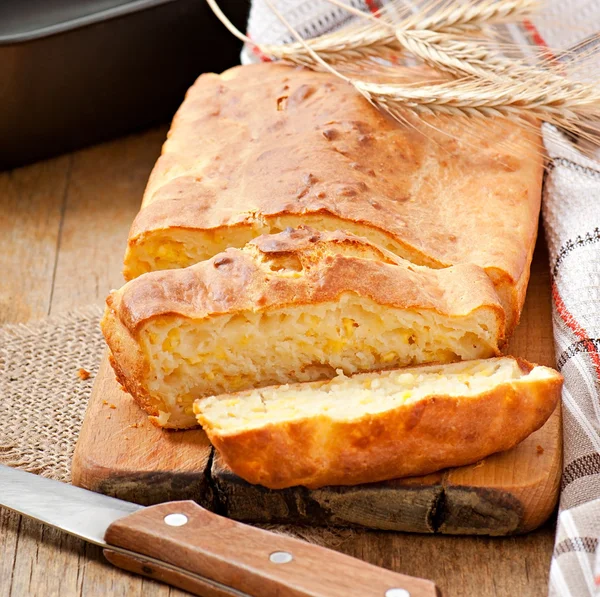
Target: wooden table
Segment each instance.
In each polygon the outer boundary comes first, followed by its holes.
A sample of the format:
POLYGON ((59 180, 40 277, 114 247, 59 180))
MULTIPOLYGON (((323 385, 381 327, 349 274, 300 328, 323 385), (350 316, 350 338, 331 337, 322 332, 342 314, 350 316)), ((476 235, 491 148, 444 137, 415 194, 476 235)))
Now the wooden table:
MULTIPOLYGON (((167 128, 160 128, 0 175, 0 323, 23 322, 91 303, 101 303, 110 288, 121 286, 121 258, 129 226, 137 211, 148 175, 159 153, 167 128)), ((554 534, 554 520, 525 537, 489 538, 415 535, 381 532, 356 532, 340 544, 338 538, 332 538, 330 546, 383 567, 434 580, 447 597, 536 596, 545 594, 554 534)), ((99 549, 57 531, 0 509, 0 597, 48 597, 99 596, 150 597, 183 596, 182 592, 120 571, 105 563, 99 549)))

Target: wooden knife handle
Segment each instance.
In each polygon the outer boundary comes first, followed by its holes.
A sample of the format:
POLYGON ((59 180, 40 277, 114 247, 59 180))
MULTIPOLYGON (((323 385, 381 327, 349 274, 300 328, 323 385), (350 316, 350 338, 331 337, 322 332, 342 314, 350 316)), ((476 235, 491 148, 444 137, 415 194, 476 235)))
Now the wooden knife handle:
POLYGON ((108 560, 120 567, 168 583, 198 595, 216 597, 247 595, 261 597, 434 597, 440 595, 432 581, 395 573, 322 547, 239 523, 210 512, 190 500, 162 504, 142 509, 111 524, 105 535, 106 544, 135 553, 136 557, 109 549, 104 550, 108 560), (144 561, 144 556, 166 563, 166 567, 144 561))

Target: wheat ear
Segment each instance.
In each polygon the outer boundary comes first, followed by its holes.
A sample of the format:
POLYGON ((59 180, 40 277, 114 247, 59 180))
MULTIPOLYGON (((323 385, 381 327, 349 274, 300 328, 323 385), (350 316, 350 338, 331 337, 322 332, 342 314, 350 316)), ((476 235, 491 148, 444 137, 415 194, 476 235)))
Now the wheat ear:
MULTIPOLYGON (((536 12, 539 8, 539 0, 485 0, 477 3, 467 2, 462 4, 452 3, 442 8, 436 8, 441 0, 436 0, 418 8, 419 12, 412 14, 401 21, 400 26, 406 29, 422 29, 450 33, 458 33, 473 32, 487 25, 520 21, 536 12)), ((411 13, 403 0, 394 0, 388 3, 375 14, 366 13, 340 0, 325 0, 329 3, 341 8, 354 15, 378 24, 389 23, 388 17, 391 17, 391 25, 396 19, 393 15, 411 13)))
MULTIPOLYGON (((355 33, 352 29, 315 38, 311 40, 306 40, 307 46, 331 63, 346 62, 368 58, 381 57, 387 54, 400 52, 402 48, 393 30, 379 27, 360 27, 355 33)), ((283 45, 274 45, 264 44, 260 46, 261 52, 274 57, 309 66, 315 65, 314 58, 301 43, 291 43, 283 45)))
POLYGON ((539 2, 535 0, 486 0, 477 3, 467 2, 463 4, 452 3, 448 6, 434 11, 428 16, 423 16, 422 12, 418 13, 407 18, 398 26, 402 29, 416 29, 455 33, 458 29, 463 32, 475 29, 485 25, 518 21, 531 14, 539 8, 539 2))
MULTIPOLYGON (((264 0, 292 34, 312 62, 352 85, 370 102, 402 123, 406 123, 405 113, 407 109, 419 114, 446 114, 454 116, 479 117, 501 116, 528 125, 531 118, 543 120, 591 138, 585 128, 586 119, 594 120, 600 112, 600 91, 593 86, 572 82, 559 76, 555 73, 518 63, 520 76, 524 74, 523 81, 509 76, 489 77, 489 65, 504 75, 509 66, 499 54, 472 53, 470 66, 461 66, 463 75, 465 68, 476 69, 488 69, 484 79, 478 71, 471 70, 472 78, 435 84, 415 85, 385 84, 369 82, 345 75, 322 58, 310 45, 324 40, 305 41, 273 5, 271 0, 264 0)), ((476 20, 466 7, 453 13, 448 19, 448 28, 484 22, 476 20)), ((462 56, 465 63, 472 48, 465 42, 455 41, 454 52, 462 56)), ((492 10, 492 5, 506 4, 508 0, 501 0, 496 3, 486 2, 476 6, 492 10)), ((253 44, 229 22, 228 28, 237 32, 237 36, 253 44)), ((513 13, 506 7, 506 12, 495 14, 505 19, 513 13)), ((526 0, 514 0, 521 6, 533 6, 526 0)), ((408 32, 411 23, 405 20, 401 31, 408 32)), ((431 22, 431 26, 440 26, 444 23, 439 19, 431 22)), ((430 56, 431 62, 439 68, 439 61, 430 56)), ((207 0, 214 10, 215 0, 207 0)), ((389 31, 389 26, 383 27, 389 31)))
POLYGON ((406 44, 402 42, 413 32, 429 31, 454 34, 477 31, 485 25, 517 21, 531 15, 538 7, 538 0, 488 0, 475 5, 469 4, 461 5, 453 4, 427 16, 423 16, 423 12, 407 17, 396 26, 383 18, 402 4, 397 1, 386 5, 380 12, 377 18, 371 14, 365 13, 338 0, 326 1, 368 21, 366 25, 345 29, 341 31, 305 41, 305 45, 297 42, 283 46, 265 45, 261 46, 261 51, 274 57, 309 66, 314 64, 311 54, 307 52, 307 46, 331 63, 339 63, 367 57, 387 58, 390 53, 398 53, 406 44))
MULTIPOLYGON (((562 88, 559 81, 551 83, 541 78, 520 82, 507 78, 494 82, 476 79, 472 81, 453 81, 439 84, 418 86, 372 83, 347 77, 326 63, 307 46, 307 50, 319 64, 340 78, 350 83, 369 101, 403 123, 402 111, 408 108, 419 114, 434 113, 472 117, 488 117, 501 116, 522 122, 529 118, 535 118, 556 124, 570 130, 579 130, 581 120, 587 116, 597 114, 600 109, 600 96, 593 87, 583 86, 575 91, 562 88)), ((306 43, 269 0, 265 0, 276 15, 302 45, 306 43)))
MULTIPOLYGON (((282 59, 307 66, 315 66, 314 56, 307 50, 310 49, 329 62, 338 63, 357 61, 374 58, 389 58, 390 54, 401 52, 396 27, 383 18, 377 19, 372 15, 358 10, 338 0, 327 1, 367 20, 367 23, 315 38, 294 43, 277 45, 256 43, 238 30, 224 14, 215 0, 207 0, 208 4, 229 31, 239 39, 258 48, 262 53, 277 59, 282 59)), ((537 5, 536 0, 487 0, 476 5, 458 5, 454 4, 428 16, 418 15, 411 16, 400 23, 400 30, 421 29, 440 27, 440 31, 453 32, 477 29, 485 24, 519 20, 532 13, 537 5), (450 19, 447 23, 445 17, 450 19)), ((380 15, 384 16, 394 8, 400 8, 400 3, 396 0, 382 10, 380 15)))
POLYGON ((354 80, 353 83, 357 90, 373 103, 392 113, 400 109, 409 108, 419 113, 431 113, 435 112, 473 117, 488 116, 502 116, 510 118, 534 117, 550 122, 558 123, 562 126, 569 122, 575 124, 589 115, 597 114, 600 107, 600 93, 586 87, 577 92, 562 90, 559 85, 545 85, 540 81, 527 81, 520 83, 511 80, 484 85, 479 81, 454 81, 446 83, 416 87, 379 84, 354 80))
POLYGON ((542 77, 545 83, 559 86, 566 91, 578 91, 584 84, 570 80, 555 70, 555 64, 550 64, 548 60, 538 66, 529 64, 521 60, 511 59, 503 55, 480 40, 458 39, 449 34, 418 30, 398 31, 398 39, 402 47, 434 68, 448 72, 457 77, 472 76, 495 81, 501 78, 510 78, 516 81, 542 77))

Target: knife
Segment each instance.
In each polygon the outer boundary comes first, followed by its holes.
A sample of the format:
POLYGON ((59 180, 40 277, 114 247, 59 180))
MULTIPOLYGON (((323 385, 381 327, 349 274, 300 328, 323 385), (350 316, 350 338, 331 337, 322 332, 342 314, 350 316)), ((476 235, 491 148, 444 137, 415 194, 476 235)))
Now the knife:
POLYGON ((119 567, 183 589, 193 594, 210 597, 438 597, 440 593, 431 581, 399 574, 319 546, 236 522, 208 511, 192 501, 180 501, 145 507, 0 465, 0 505, 76 536, 101 547, 108 561, 119 567))

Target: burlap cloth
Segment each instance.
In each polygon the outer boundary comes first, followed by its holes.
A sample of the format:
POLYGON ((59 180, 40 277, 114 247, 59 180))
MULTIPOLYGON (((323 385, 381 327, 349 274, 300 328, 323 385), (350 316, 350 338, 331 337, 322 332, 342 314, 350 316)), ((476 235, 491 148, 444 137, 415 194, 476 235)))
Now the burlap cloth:
POLYGON ((100 306, 91 306, 29 324, 6 325, 0 328, 0 463, 66 482, 70 482, 70 464, 94 378, 97 372, 104 344, 98 323, 102 312, 100 306))

